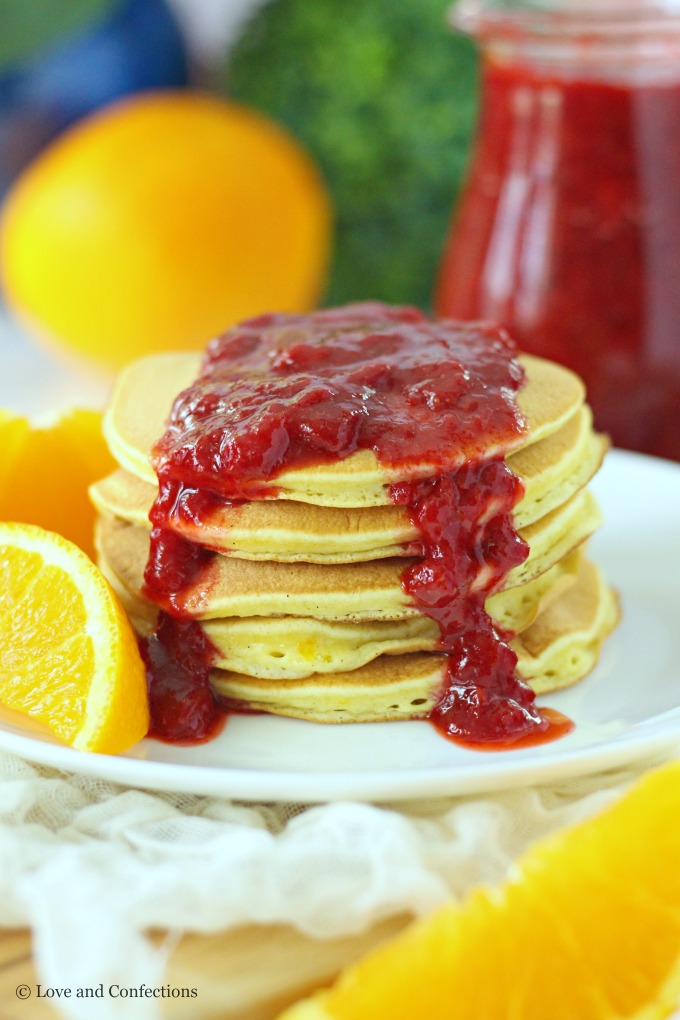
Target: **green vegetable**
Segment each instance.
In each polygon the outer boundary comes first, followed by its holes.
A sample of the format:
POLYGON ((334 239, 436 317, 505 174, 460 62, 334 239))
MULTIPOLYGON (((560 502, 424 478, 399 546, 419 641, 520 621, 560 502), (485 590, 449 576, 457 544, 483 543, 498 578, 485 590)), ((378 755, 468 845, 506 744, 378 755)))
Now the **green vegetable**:
POLYGON ((476 114, 476 59, 473 43, 451 32, 446 23, 448 0, 276 0, 254 17, 231 55, 226 76, 227 91, 234 98, 260 108, 287 126, 319 161, 329 185, 337 213, 337 247, 327 301, 331 304, 370 297, 427 307, 431 301, 436 272, 454 201, 465 169, 470 138, 476 114))

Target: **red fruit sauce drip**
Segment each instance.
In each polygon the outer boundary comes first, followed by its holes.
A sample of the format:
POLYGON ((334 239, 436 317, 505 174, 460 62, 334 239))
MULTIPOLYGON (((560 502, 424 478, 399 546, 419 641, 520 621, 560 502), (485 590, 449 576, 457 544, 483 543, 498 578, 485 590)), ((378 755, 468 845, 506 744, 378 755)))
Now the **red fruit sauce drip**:
POLYGON ((217 736, 225 719, 208 684, 215 651, 206 637, 197 621, 179 620, 161 612, 160 621, 155 634, 151 638, 140 640, 140 649, 147 671, 151 723, 149 735, 173 743, 196 744, 217 736))
POLYGON ((405 570, 401 583, 415 605, 439 624, 448 674, 431 721, 448 736, 474 744, 503 744, 549 738, 550 722, 537 708, 533 692, 515 675, 516 657, 483 608, 486 597, 500 588, 508 572, 527 558, 528 548, 513 529, 512 510, 524 491, 502 457, 521 441, 525 426, 515 399, 525 377, 507 333, 487 323, 430 322, 415 309, 361 303, 308 316, 274 315, 248 321, 210 344, 198 380, 176 399, 165 434, 152 452, 161 491, 150 517, 154 526, 145 578, 146 595, 165 610, 158 633, 146 649, 154 731, 174 740, 177 729, 201 739, 214 724, 207 679, 213 655, 187 617, 186 596, 205 580, 212 553, 172 533, 174 519, 199 526, 218 506, 273 494, 264 484, 291 469, 346 457, 361 449, 372 450, 382 464, 430 477, 391 486, 393 502, 406 506, 422 537, 419 562, 405 570), (189 722, 188 693, 193 670, 197 678, 197 721, 189 722))
POLYGON ((516 675, 517 657, 496 628, 485 609, 485 599, 497 589, 509 571, 526 560, 529 550, 513 526, 511 511, 524 491, 521 483, 501 458, 469 464, 454 473, 391 487, 393 502, 405 505, 423 538, 423 558, 405 570, 401 583, 415 605, 439 624, 442 650, 447 654, 446 686, 430 717, 435 726, 447 734, 471 741, 514 740, 539 727, 545 729, 532 692, 516 675))

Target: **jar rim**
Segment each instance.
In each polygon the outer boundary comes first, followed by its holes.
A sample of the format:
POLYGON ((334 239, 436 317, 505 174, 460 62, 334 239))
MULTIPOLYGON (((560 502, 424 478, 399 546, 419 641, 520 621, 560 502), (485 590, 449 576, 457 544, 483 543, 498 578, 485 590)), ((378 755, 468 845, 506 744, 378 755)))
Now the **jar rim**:
POLYGON ((587 36, 599 42, 609 39, 621 42, 663 37, 680 32, 680 0, 458 0, 449 10, 449 23, 457 30, 476 37, 514 37, 519 33, 558 40, 587 36))

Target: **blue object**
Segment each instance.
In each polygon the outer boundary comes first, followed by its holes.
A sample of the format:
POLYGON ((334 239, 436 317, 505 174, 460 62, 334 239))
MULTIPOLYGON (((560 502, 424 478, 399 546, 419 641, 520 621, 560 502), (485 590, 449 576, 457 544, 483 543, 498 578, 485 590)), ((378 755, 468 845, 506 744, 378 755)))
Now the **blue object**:
POLYGON ((71 123, 114 99, 137 91, 165 87, 180 87, 188 84, 188 56, 179 26, 164 0, 121 0, 107 17, 63 39, 0 76, 0 195, 5 191, 19 171, 53 138, 71 123))

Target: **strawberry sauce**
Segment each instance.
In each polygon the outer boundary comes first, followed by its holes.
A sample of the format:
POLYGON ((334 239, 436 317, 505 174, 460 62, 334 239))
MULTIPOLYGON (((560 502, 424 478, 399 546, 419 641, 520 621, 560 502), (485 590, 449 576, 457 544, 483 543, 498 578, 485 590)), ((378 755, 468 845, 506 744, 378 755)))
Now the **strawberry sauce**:
POLYGON ((416 310, 370 303, 323 311, 309 316, 271 315, 248 321, 210 343, 197 381, 176 398, 166 431, 152 453, 161 491, 151 514, 153 533, 145 580, 147 598, 164 608, 161 627, 146 652, 154 732, 173 740, 200 739, 215 726, 207 680, 212 659, 210 649, 197 639, 195 625, 187 621, 186 596, 208 580, 213 553, 173 534, 173 520, 180 518, 198 525, 219 506, 273 495, 270 483, 291 469, 343 459, 360 450, 372 450, 381 464, 396 469, 409 480, 390 486, 391 500, 406 507, 421 536, 418 562, 404 570, 401 584, 415 606, 439 624, 446 677, 430 719, 445 735, 472 745, 502 745, 551 738, 550 721, 536 707, 534 693, 516 676, 516 656, 483 608, 486 597, 501 588, 508 572, 526 559, 529 549, 513 528, 512 512, 524 489, 502 458, 520 443, 526 429, 515 398, 525 379, 513 344, 503 330, 485 323, 431 322, 416 310), (195 663, 198 708, 192 710, 191 675, 195 663))
POLYGON ((151 721, 150 736, 176 743, 195 744, 210 739, 218 734, 224 722, 224 714, 220 710, 209 685, 209 678, 214 659, 215 652, 197 621, 179 620, 162 612, 156 632, 151 638, 140 641, 140 649, 149 680, 149 696, 151 721))
MULTIPOLYGON (((611 14, 607 44, 598 43, 596 9, 588 39, 586 5, 564 6, 556 51, 574 47, 569 62, 485 59, 482 69, 482 114, 469 179, 459 205, 439 277, 435 306, 440 315, 466 318, 489 317, 506 325, 525 351, 561 362, 579 373, 586 385, 597 427, 610 434, 615 445, 680 461, 680 186, 680 73, 677 56, 678 20, 669 14, 667 25, 657 28, 654 5, 632 5, 616 20, 617 5, 599 7, 604 20, 611 14), (588 55, 614 45, 628 39, 629 56, 600 69, 588 55), (638 17, 655 25, 655 56, 650 58, 641 37, 629 35, 638 17), (584 35, 577 43, 569 26, 583 15, 584 35)), ((535 38, 550 31, 550 12, 535 38)), ((550 53, 548 33, 538 53, 550 53)), ((522 21, 517 17, 517 40, 522 39, 522 21)), ((544 17, 539 5, 533 17, 544 17)))

